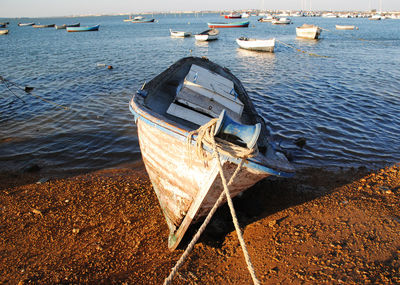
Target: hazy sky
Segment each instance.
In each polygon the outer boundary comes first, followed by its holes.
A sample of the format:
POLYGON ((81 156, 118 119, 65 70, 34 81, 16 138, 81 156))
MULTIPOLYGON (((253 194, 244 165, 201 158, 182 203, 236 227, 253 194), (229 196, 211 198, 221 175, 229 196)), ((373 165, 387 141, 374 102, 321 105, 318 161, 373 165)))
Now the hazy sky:
POLYGON ((69 0, 65 1, 45 0, 0 0, 0 17, 36 17, 59 16, 90 14, 101 14, 130 13, 150 11, 160 12, 171 11, 204 10, 223 10, 246 9, 288 9, 299 10, 303 8, 308 9, 319 10, 335 10, 339 11, 354 10, 358 10, 365 11, 371 8, 379 10, 382 2, 382 11, 400 11, 400 0, 280 0, 276 1, 268 0, 249 0, 245 1, 241 0, 177 0, 69 0))

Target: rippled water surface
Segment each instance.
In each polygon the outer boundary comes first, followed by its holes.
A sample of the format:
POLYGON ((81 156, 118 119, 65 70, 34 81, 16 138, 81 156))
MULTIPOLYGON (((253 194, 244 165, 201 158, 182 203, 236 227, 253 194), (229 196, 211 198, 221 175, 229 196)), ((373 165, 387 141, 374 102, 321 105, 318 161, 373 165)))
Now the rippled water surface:
POLYGON ((14 95, 0 83, 0 170, 19 170, 35 163, 48 171, 67 171, 96 169, 134 161, 141 156, 135 126, 127 103, 136 89, 179 59, 188 55, 205 56, 217 63, 228 68, 241 80, 259 111, 283 146, 292 151, 296 166, 352 167, 365 166, 369 168, 378 168, 400 161, 400 20, 370 21, 366 19, 293 18, 294 25, 276 26, 266 23, 258 23, 253 16, 249 28, 220 29, 220 40, 208 43, 196 43, 194 38, 174 39, 169 37, 169 28, 197 33, 207 29, 207 21, 224 21, 220 16, 210 14, 189 15, 153 15, 159 22, 148 24, 124 23, 121 16, 72 18, 32 19, 22 20, 58 24, 79 22, 83 25, 101 24, 99 32, 81 33, 68 33, 64 30, 17 27, 17 20, 10 20, 9 35, 0 36, 0 50, 2 57, 0 76, 21 87, 30 86, 35 87, 31 95, 13 86, 9 86, 14 95), (278 40, 274 54, 252 52, 239 49, 235 41, 238 36, 262 38, 274 37, 278 40), (321 40, 317 41, 295 39, 295 28, 304 23, 314 23, 324 28, 321 40), (359 31, 335 31, 335 24, 358 25, 359 31), (308 139, 303 151, 294 145, 292 141, 301 137, 308 139), (53 104, 70 107, 67 111, 53 104), (105 68, 102 64, 114 66, 112 70, 105 68))

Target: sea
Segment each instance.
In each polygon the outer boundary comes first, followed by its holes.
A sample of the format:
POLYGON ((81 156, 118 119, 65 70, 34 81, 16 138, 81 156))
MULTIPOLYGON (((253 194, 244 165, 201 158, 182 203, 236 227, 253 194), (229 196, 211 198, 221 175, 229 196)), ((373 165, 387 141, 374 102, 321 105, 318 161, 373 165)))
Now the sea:
POLYGON ((273 136, 290 155, 296 168, 314 167, 332 169, 358 167, 377 169, 400 162, 400 20, 371 21, 365 18, 341 18, 293 17, 291 25, 274 25, 257 21, 258 17, 251 16, 249 28, 220 29, 219 39, 212 42, 196 42, 194 38, 170 38, 170 29, 199 33, 207 29, 207 22, 229 22, 218 14, 195 13, 191 14, 155 14, 146 16, 155 19, 155 23, 131 23, 122 21, 128 16, 107 16, 19 19, 0 19, 0 23, 8 20, 9 35, 0 35, 0 171, 20 171, 39 167, 44 173, 67 173, 84 172, 134 163, 141 159, 136 126, 127 104, 136 90, 182 57, 192 56, 205 57, 218 64, 229 68, 234 75, 240 79, 260 114, 265 120, 273 136), (277 38, 275 53, 254 52, 240 49, 234 39, 242 36, 262 39, 277 38), (18 27, 17 22, 30 22, 59 25, 80 22, 82 26, 101 25, 98 32, 71 33, 53 28, 18 27), (323 27, 320 40, 297 40, 295 28, 305 23, 323 27), (335 30, 335 24, 357 26, 356 30, 335 30), (294 143, 299 139, 307 142, 302 148, 294 143), (34 88, 29 92, 25 92, 25 87, 34 88))

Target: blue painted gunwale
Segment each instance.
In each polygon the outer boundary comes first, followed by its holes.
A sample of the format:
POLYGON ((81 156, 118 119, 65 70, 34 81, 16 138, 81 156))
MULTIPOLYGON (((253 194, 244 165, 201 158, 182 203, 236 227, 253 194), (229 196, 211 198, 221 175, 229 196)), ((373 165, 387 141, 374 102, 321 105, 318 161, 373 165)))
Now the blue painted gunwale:
MULTIPOLYGON (((182 141, 186 141, 190 132, 177 126, 169 123, 162 117, 157 113, 153 112, 145 107, 139 108, 139 107, 134 97, 141 95, 135 94, 131 100, 129 108, 134 117, 136 123, 139 118, 144 122, 149 125, 155 127, 165 133, 177 139, 182 141)), ((289 172, 277 171, 264 165, 260 161, 254 158, 247 159, 246 167, 252 168, 261 171, 268 173, 272 175, 279 176, 287 178, 293 177, 295 173, 289 172)), ((224 159, 233 163, 238 164, 240 163, 240 159, 237 159, 229 156, 221 155, 224 159)), ((192 143, 194 146, 196 136, 193 137, 192 143)), ((212 149, 205 148, 210 154, 212 149)))

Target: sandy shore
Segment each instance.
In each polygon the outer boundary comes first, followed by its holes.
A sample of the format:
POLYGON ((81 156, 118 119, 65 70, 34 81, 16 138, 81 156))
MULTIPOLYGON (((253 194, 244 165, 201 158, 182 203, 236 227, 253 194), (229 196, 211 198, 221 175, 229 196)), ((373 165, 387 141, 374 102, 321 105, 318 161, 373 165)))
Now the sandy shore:
MULTIPOLYGON (((168 230, 147 175, 141 164, 134 169, 126 168, 100 171, 68 178, 38 182, 41 173, 23 174, 0 174, 0 283, 20 284, 29 283, 48 284, 53 283, 94 283, 161 284, 182 253, 183 248, 170 253, 167 247, 168 230)), ((261 182, 234 201, 246 243, 258 277, 262 284, 319 283, 352 284, 378 283, 383 284, 400 283, 400 164, 370 173, 365 169, 353 169, 331 172, 320 169, 308 169, 300 171, 293 179, 270 178, 261 182)), ((218 212, 175 279, 173 284, 252 284, 226 205, 218 212)))

